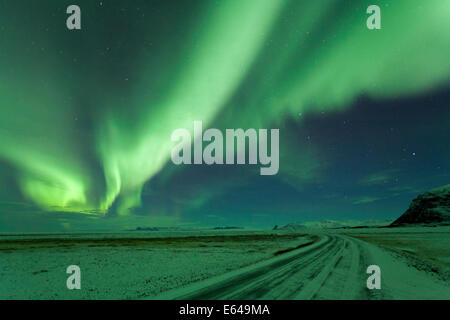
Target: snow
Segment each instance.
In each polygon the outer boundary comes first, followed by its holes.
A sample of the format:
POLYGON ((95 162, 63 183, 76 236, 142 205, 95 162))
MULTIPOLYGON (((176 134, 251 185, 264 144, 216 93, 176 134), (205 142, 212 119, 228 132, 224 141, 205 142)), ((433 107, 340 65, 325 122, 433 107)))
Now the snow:
POLYGON ((168 234, 131 232, 114 234, 45 235, 29 237, 21 235, 5 237, 15 242, 1 241, 0 246, 0 299, 135 299, 143 296, 154 295, 167 290, 243 267, 274 256, 277 251, 297 246, 306 240, 296 235, 282 236, 274 236, 269 233, 256 236, 251 233, 232 231, 197 233, 195 238, 191 233, 182 233, 167 238, 168 234), (78 265, 81 269, 81 290, 67 290, 66 283, 68 276, 65 269, 70 265, 78 265))

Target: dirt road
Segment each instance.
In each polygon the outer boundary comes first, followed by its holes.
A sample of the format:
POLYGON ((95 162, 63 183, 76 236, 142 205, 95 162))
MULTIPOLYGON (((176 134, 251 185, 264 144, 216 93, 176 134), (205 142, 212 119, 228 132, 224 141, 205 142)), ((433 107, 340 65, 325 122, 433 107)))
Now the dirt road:
POLYGON ((424 271, 420 271, 411 266, 408 262, 397 258, 381 248, 345 235, 331 234, 324 234, 319 236, 317 241, 309 246, 298 249, 250 266, 180 288, 171 290, 149 299, 332 299, 450 299, 450 285, 424 271), (381 270, 381 289, 367 289, 366 282, 369 275, 365 272, 369 265, 378 265, 381 270))

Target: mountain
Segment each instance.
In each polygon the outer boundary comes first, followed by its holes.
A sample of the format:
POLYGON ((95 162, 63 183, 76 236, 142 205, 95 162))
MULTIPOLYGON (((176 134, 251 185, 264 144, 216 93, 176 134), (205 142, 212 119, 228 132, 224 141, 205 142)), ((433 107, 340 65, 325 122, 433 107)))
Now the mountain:
POLYGON ((352 220, 339 221, 331 220, 323 220, 321 221, 295 222, 280 227, 278 225, 273 228, 273 230, 286 230, 293 231, 305 229, 322 229, 341 228, 364 227, 386 226, 390 224, 393 220, 385 220, 381 221, 375 220, 368 220, 364 221, 352 220))
POLYGON ((227 226, 220 226, 212 228, 214 230, 230 230, 243 229, 243 227, 227 226))
POLYGON ((414 199, 406 212, 391 224, 393 226, 397 226, 413 224, 450 224, 450 184, 433 189, 420 195, 414 199))
POLYGON ((137 227, 137 228, 133 230, 128 230, 131 231, 181 231, 181 229, 177 227, 137 227))

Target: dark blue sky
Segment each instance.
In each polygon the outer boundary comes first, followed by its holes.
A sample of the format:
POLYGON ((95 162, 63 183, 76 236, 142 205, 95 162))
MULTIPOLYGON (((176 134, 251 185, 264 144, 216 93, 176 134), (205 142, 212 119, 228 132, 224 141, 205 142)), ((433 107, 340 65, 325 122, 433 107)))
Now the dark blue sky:
POLYGON ((103 230, 121 230, 144 226, 224 226, 269 227, 294 221, 330 219, 394 219, 401 215, 418 194, 449 182, 450 67, 450 8, 447 0, 305 1, 301 0, 206 0, 180 1, 144 0, 122 1, 76 1, 82 13, 81 30, 69 30, 66 26, 68 0, 24 1, 0 1, 0 232, 103 230), (202 121, 205 128, 279 129, 280 156, 278 175, 260 176, 260 165, 175 165, 171 162, 172 132, 178 129, 192 129, 193 121, 202 121), (367 6, 377 4, 381 11, 381 30, 367 29, 367 6))
MULTIPOLYGON (((318 154, 318 160, 311 169, 315 172, 314 178, 296 185, 276 176, 268 178, 259 176, 257 171, 247 165, 240 169, 199 167, 186 169, 172 177, 162 193, 176 203, 192 198, 206 198, 200 205, 195 205, 188 215, 192 221, 203 221, 214 224, 219 216, 221 223, 247 225, 267 225, 309 220, 340 219, 395 219, 404 212, 413 198, 425 191, 448 183, 450 151, 448 147, 450 120, 450 96, 447 90, 440 90, 420 96, 376 101, 362 96, 345 112, 329 112, 304 115, 301 122, 290 118, 281 130, 292 140, 301 142, 292 153, 301 154, 313 146, 318 154), (182 181, 197 181, 193 184, 183 184, 182 181)), ((280 168, 284 165, 281 159, 280 168)))

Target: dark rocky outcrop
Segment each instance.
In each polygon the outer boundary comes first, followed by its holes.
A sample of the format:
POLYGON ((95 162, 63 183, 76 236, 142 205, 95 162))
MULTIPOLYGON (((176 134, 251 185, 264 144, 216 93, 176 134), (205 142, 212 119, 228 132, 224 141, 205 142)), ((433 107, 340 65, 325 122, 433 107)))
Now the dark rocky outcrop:
POLYGON ((431 190, 420 195, 414 199, 406 212, 395 221, 391 225, 396 226, 416 224, 428 224, 445 225, 450 224, 450 184, 431 190))

